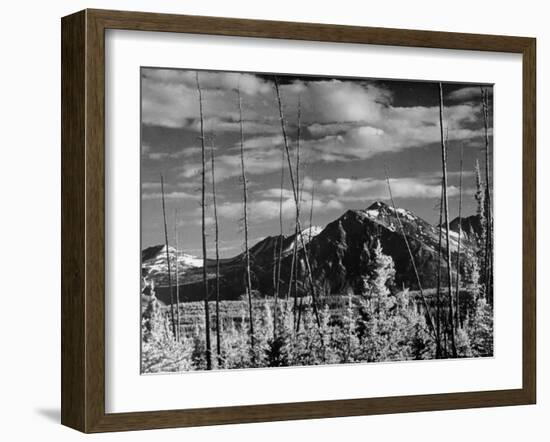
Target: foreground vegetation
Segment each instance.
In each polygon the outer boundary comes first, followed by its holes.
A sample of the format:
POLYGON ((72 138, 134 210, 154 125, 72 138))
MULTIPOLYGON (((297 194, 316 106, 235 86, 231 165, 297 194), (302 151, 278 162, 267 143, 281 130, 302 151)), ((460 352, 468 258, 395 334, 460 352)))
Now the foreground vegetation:
MULTIPOLYGON (((254 345, 251 345, 248 300, 220 302, 220 347, 212 357, 214 369, 318 365, 325 364, 435 359, 436 345, 425 320, 425 315, 415 293, 404 290, 397 291, 393 289, 394 266, 391 257, 385 255, 379 244, 374 251, 374 259, 364 279, 364 288, 361 294, 334 295, 318 300, 320 328, 317 324, 311 298, 279 300, 276 309, 273 298, 254 299, 254 345)), ((169 309, 162 307, 152 292, 142 316, 142 372, 147 373, 203 370, 207 368, 204 322, 204 309, 201 303, 184 303, 179 305, 184 320, 180 325, 179 340, 174 339, 169 309)), ((493 351, 492 328, 492 309, 474 283, 472 287, 473 305, 457 334, 456 342, 458 357, 491 356, 493 351)), ((444 346, 443 358, 452 355, 448 345, 444 346)), ((212 326, 219 321, 209 321, 212 326)))

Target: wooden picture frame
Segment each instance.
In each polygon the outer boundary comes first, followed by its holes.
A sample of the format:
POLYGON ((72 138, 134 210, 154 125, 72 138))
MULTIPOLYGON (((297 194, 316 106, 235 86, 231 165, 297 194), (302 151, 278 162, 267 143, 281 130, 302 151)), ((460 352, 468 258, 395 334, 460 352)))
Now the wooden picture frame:
POLYGON ((84 432, 100 432, 301 419, 531 404, 536 401, 536 69, 536 42, 533 38, 330 25, 99 10, 85 10, 62 18, 62 341, 62 424, 84 432), (290 403, 109 414, 105 412, 105 177, 105 33, 107 29, 151 31, 281 39, 500 52, 521 54, 523 59, 523 357, 523 385, 519 389, 290 403))

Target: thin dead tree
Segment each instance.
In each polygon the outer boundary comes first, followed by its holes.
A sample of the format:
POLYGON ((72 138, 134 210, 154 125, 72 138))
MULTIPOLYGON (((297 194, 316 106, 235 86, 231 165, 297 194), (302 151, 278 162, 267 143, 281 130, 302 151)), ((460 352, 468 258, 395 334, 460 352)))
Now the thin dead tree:
POLYGON ((167 264, 168 274, 168 281, 170 297, 170 307, 171 317, 172 333, 175 339, 177 338, 176 329, 175 317, 174 312, 174 296, 172 284, 171 271, 171 263, 169 251, 168 233, 167 229, 166 214, 165 204, 164 183, 164 179, 162 174, 160 175, 161 183, 162 209, 163 213, 164 232, 165 240, 165 247, 167 264))
POLYGON ((462 225, 462 197, 463 175, 463 143, 460 150, 460 161, 459 184, 459 195, 458 218, 458 238, 457 253, 456 276, 455 301, 455 323, 457 327, 462 327, 462 321, 460 313, 460 279, 461 249, 462 225))
POLYGON ((179 247, 178 220, 178 210, 175 208, 174 219, 175 247, 176 251, 175 258, 175 273, 176 295, 176 320, 177 326, 176 339, 179 343, 180 340, 181 326, 180 310, 179 281, 179 247))
MULTIPOLYGON (((476 191, 474 196, 477 203, 477 216, 479 220, 479 224, 480 230, 479 234, 476 234, 476 242, 477 246, 476 257, 479 263, 480 270, 480 274, 478 277, 478 281, 483 287, 485 283, 484 269, 485 263, 484 261, 485 257, 485 239, 487 232, 486 233, 485 194, 482 176, 478 159, 476 159, 475 166, 475 171, 476 191)), ((476 297, 476 302, 478 296, 482 296, 487 300, 485 286, 482 290, 478 290, 478 293, 476 297)))
MULTIPOLYGON (((294 327, 296 331, 299 331, 300 312, 299 314, 297 309, 301 309, 302 302, 298 308, 297 288, 298 268, 298 237, 299 233, 298 226, 298 221, 300 216, 301 198, 301 193, 299 190, 299 202, 296 207, 294 236, 292 257, 291 262, 289 280, 287 292, 287 300, 293 291, 294 297, 293 307, 294 319, 294 327)), ((300 187, 300 149, 301 127, 301 102, 299 97, 298 103, 297 116, 297 135, 296 158, 296 182, 299 189, 300 187)), ((282 150, 283 154, 284 156, 284 150, 282 150)))
POLYGON ((450 236, 449 210, 448 207, 447 178, 447 159, 446 144, 444 134, 443 111, 444 106, 443 99, 443 87, 441 81, 439 84, 439 117, 442 153, 443 190, 443 195, 445 224, 446 246, 446 256, 448 285, 449 307, 449 322, 451 338, 451 349, 452 355, 455 359, 457 356, 457 351, 455 339, 455 327, 454 323, 452 283, 451 251, 450 236))
POLYGON ((312 182, 311 189, 311 202, 310 207, 309 220, 308 243, 312 242, 311 241, 312 236, 313 218, 314 202, 315 188, 313 183, 312 182))
POLYGON ((296 227, 295 228, 292 256, 291 261, 290 269, 289 282, 287 289, 286 299, 290 299, 291 293, 293 296, 293 311, 295 316, 294 319, 294 326, 296 326, 296 314, 298 306, 297 293, 297 286, 298 264, 298 233, 296 227))
MULTIPOLYGON (((308 244, 311 248, 312 231, 312 227, 314 199, 314 185, 312 182, 311 193, 311 201, 309 215, 308 244)), ((300 298, 299 312, 298 319, 297 330, 299 333, 302 308, 302 298, 300 298)), ((309 254, 308 249, 303 250, 304 255, 309 254)), ((297 285, 297 279, 296 282, 296 287, 297 285)))
POLYGON ((289 283, 287 288, 286 299, 290 298, 291 294, 293 294, 294 302, 294 310, 296 307, 296 302, 297 304, 296 295, 296 291, 293 283, 295 280, 294 276, 295 274, 296 266, 297 252, 297 248, 298 234, 295 227, 293 247, 291 262, 290 268, 289 283))
POLYGON ((275 284, 274 289, 274 309, 273 332, 274 339, 276 337, 277 329, 277 310, 278 306, 277 304, 279 296, 281 278, 282 258, 284 245, 283 222, 283 210, 284 188, 284 176, 285 178, 284 170, 285 160, 284 151, 282 151, 281 160, 280 188, 279 207, 279 236, 275 245, 276 250, 277 250, 275 279, 274 280, 275 284))
POLYGON ((492 212, 490 186, 490 151, 488 126, 489 122, 489 109, 488 96, 489 94, 487 89, 481 88, 482 105, 482 109, 484 125, 485 147, 485 211, 486 231, 485 240, 484 263, 484 277, 485 289, 488 301, 492 303, 492 298, 491 294, 492 290, 491 284, 492 276, 492 212))
POLYGON ((272 271, 273 297, 278 296, 279 288, 280 274, 283 246, 283 202, 284 180, 284 168, 285 162, 284 151, 281 151, 281 168, 280 187, 279 210, 279 235, 275 242, 273 249, 273 267, 272 271))
MULTIPOLYGON (((300 153, 301 131, 301 100, 299 95, 298 99, 297 118, 297 134, 296 157, 296 185, 298 189, 298 203, 296 206, 295 231, 295 235, 292 266, 293 268, 290 284, 294 286, 294 291, 295 295, 294 299, 295 303, 294 308, 296 312, 296 304, 298 289, 298 270, 299 262, 298 239, 298 235, 301 234, 299 227, 302 194, 300 183, 300 153)), ((303 297, 302 295, 298 308, 298 316, 295 325, 297 333, 299 332, 303 306, 303 297)), ((306 252, 305 246, 302 251, 305 256, 306 252)))
POLYGON ((249 310, 249 327, 251 346, 252 363, 254 366, 255 360, 255 345, 254 324, 253 313, 251 276, 250 265, 250 259, 248 237, 248 208, 247 206, 248 200, 247 182, 244 155, 244 133, 242 107, 242 99, 239 86, 237 89, 239 112, 240 132, 240 146, 241 168, 241 175, 243 186, 243 218, 244 228, 245 250, 245 272, 244 276, 249 310))
POLYGON ((438 228, 439 232, 438 239, 438 249, 437 262, 438 264, 437 273, 436 306, 436 358, 442 358, 441 343, 441 262, 442 240, 442 226, 443 194, 443 179, 441 182, 441 193, 439 207, 439 221, 438 228))
POLYGON ((212 364, 211 343, 210 334, 209 292, 207 270, 207 255, 206 232, 206 203, 205 199, 206 181, 206 156, 205 147, 204 126, 203 109, 202 94, 199 77, 199 73, 197 70, 196 75, 196 82, 199 98, 200 129, 201 151, 201 159, 202 167, 201 180, 202 184, 201 189, 201 210, 202 220, 201 218, 202 233, 203 275, 204 302, 205 318, 206 357, 207 370, 212 370, 212 364))
MULTIPOLYGON (((290 155, 289 146, 281 100, 278 79, 275 75, 274 82, 279 112, 279 116, 283 137, 283 142, 287 159, 290 178, 295 204, 298 205, 300 196, 294 177, 292 164, 290 155)), ((312 272, 308 256, 305 254, 304 259, 307 272, 307 277, 312 299, 312 303, 315 319, 318 327, 322 343, 324 341, 321 329, 321 322, 318 310, 315 286, 313 279, 312 272)), ((305 244, 299 218, 298 220, 298 233, 302 247, 305 251, 305 244)))
POLYGON ((218 368, 222 365, 221 347, 220 310, 220 270, 219 247, 219 231, 217 207, 216 192, 215 165, 215 154, 214 143, 212 139, 211 150, 211 168, 212 190, 213 211, 214 217, 215 242, 216 276, 215 282, 216 298, 215 310, 216 312, 216 347, 218 368))
POLYGON ((298 234, 297 227, 295 227, 292 256, 290 269, 289 282, 287 290, 287 295, 286 297, 288 300, 292 292, 293 296, 293 316, 294 327, 296 330, 297 324, 298 300, 297 293, 298 295, 297 286, 298 260, 297 252, 298 248, 298 234))
POLYGON ((425 309, 429 328, 433 334, 434 338, 437 339, 437 334, 433 319, 432 318, 431 310, 424 294, 418 271, 410 245, 404 229, 403 225, 393 198, 388 170, 385 166, 385 172, 389 195, 395 217, 405 243, 418 285, 422 302, 425 309))
POLYGON ((275 244, 275 248, 277 255, 275 266, 276 266, 275 276, 274 283, 275 281, 274 292, 274 298, 278 298, 279 293, 280 289, 281 271, 281 267, 284 243, 283 226, 283 209, 284 187, 284 168, 285 160, 284 151, 282 151, 281 160, 280 194, 279 203, 279 236, 275 244))
POLYGON ((279 238, 275 240, 275 243, 273 247, 273 255, 272 276, 272 287, 273 295, 275 295, 277 284, 277 275, 278 257, 278 253, 277 253, 279 238))

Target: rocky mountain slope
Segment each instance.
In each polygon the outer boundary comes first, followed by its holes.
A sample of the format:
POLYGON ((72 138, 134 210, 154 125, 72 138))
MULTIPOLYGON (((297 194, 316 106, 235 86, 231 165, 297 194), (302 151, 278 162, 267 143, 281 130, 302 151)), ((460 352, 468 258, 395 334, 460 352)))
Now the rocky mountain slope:
MULTIPOLYGON (((398 217, 402 224, 424 288, 436 287, 438 265, 444 262, 438 259, 439 229, 405 209, 395 209, 378 200, 365 210, 349 210, 324 228, 314 227, 309 231, 303 231, 302 236, 310 262, 314 282, 318 292, 326 295, 360 291, 362 278, 369 264, 373 248, 379 239, 385 254, 393 258, 396 270, 395 283, 416 290, 418 286, 407 248, 398 223, 398 217)), ((294 242, 298 240, 299 257, 298 261, 299 279, 305 283, 307 273, 301 237, 290 236, 269 236, 250 248, 253 287, 257 295, 268 296, 273 294, 274 277, 273 273, 274 255, 282 245, 283 255, 281 265, 280 292, 282 296, 287 293, 291 270, 294 242)), ((165 246, 154 246, 142 251, 142 274, 145 286, 154 279, 158 298, 164 302, 169 302, 169 296, 165 246)), ((180 300, 202 300, 204 295, 202 280, 202 259, 179 252, 177 258, 180 300)), ((220 261, 220 291, 222 299, 237 299, 244 294, 243 264, 245 259, 242 255, 220 261)), ((463 236, 461 249, 465 256, 472 256, 474 252, 473 233, 480 224, 475 216, 462 219, 463 230, 468 234, 463 236)), ((453 262, 456 262, 456 252, 458 244, 458 218, 451 223, 450 237, 453 262)), ((215 260, 207 260, 207 273, 213 289, 215 274, 215 260)), ((176 251, 169 248, 170 262, 175 263, 176 251)), ((304 292, 307 287, 300 283, 298 288, 299 292, 304 292)), ((172 267, 172 278, 175 278, 175 267, 172 267)), ((445 231, 442 241, 445 245, 445 231)))

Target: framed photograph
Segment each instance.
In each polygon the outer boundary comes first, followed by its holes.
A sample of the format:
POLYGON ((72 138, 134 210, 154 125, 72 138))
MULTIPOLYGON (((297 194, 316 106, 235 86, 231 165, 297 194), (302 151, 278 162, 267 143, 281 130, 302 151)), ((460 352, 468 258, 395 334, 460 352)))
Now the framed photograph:
POLYGON ((536 401, 536 275, 535 40, 530 38, 97 10, 87 10, 62 18, 62 423, 84 432, 97 432, 530 404, 536 401))

